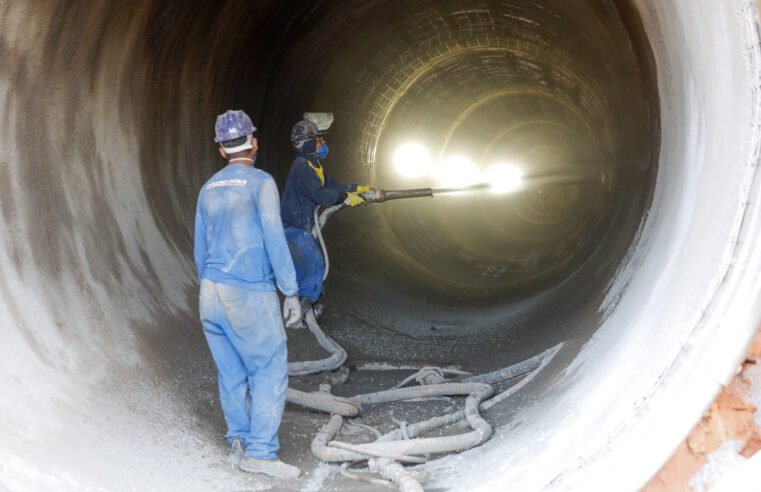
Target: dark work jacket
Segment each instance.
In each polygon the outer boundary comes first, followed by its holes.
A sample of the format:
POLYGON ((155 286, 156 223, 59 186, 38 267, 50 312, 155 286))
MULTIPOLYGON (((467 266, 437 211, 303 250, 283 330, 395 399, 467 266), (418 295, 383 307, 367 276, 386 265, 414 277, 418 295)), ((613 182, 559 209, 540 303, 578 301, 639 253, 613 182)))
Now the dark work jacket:
POLYGON ((338 183, 325 174, 324 170, 319 161, 314 155, 307 155, 299 154, 294 160, 289 174, 281 202, 281 215, 284 227, 297 227, 311 231, 314 222, 313 217, 315 207, 319 205, 324 206, 330 206, 340 203, 344 193, 356 191, 356 185, 338 183))

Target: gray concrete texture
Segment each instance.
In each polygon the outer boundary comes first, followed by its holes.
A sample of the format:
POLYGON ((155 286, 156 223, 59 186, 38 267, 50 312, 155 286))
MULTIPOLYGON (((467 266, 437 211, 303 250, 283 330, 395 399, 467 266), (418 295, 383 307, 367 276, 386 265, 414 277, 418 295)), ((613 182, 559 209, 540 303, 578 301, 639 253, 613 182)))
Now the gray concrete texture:
MULTIPOLYGON (((340 213, 325 230, 333 267, 327 286, 323 328, 349 351, 351 367, 452 363, 472 372, 498 369, 565 341, 564 349, 547 369, 521 391, 484 414, 496 428, 494 438, 476 450, 435 460, 419 468, 429 490, 637 490, 665 461, 735 369, 760 321, 759 108, 760 69, 756 3, 749 0, 579 0, 259 1, 15 1, 0 2, 0 239, 0 321, 0 487, 12 490, 373 490, 373 486, 343 480, 308 454, 308 442, 328 417, 288 407, 282 431, 283 455, 306 470, 305 477, 291 484, 245 476, 228 468, 213 366, 197 320, 197 282, 192 261, 192 218, 199 185, 221 165, 212 141, 214 116, 231 107, 246 109, 260 128, 258 165, 284 184, 292 155, 286 135, 305 110, 335 112, 328 172, 338 179, 389 188, 417 187, 428 183, 402 180, 389 166, 395 146, 410 140, 424 143, 439 157, 465 153, 481 164, 508 157, 531 169, 530 187, 514 196, 475 195, 376 205, 340 213)), ((384 389, 409 373, 358 371, 342 392, 384 389)), ((316 355, 307 337, 295 332, 289 341, 292 360, 316 355)), ((442 411, 442 404, 393 410, 411 422, 442 411)), ((387 409, 365 417, 380 426, 387 409)))

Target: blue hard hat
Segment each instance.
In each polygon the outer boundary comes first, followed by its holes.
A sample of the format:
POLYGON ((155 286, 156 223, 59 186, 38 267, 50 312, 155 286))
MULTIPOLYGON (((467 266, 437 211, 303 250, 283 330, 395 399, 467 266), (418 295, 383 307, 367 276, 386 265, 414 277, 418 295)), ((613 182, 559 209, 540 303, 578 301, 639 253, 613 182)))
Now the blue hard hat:
POLYGON ((253 124, 249 116, 242 110, 229 110, 218 116, 215 125, 215 142, 220 143, 238 139, 252 134, 256 132, 256 128, 253 124))
POLYGON ((317 136, 322 134, 315 123, 312 122, 305 119, 295 124, 291 132, 291 143, 298 144, 307 141, 317 136))

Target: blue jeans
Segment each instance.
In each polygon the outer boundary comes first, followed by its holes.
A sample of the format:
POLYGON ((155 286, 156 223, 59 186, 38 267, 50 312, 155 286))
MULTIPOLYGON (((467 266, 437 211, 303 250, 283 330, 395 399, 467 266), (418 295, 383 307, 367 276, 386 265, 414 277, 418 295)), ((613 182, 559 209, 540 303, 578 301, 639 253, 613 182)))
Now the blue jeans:
POLYGON ((199 303, 201 320, 205 336, 218 370, 220 401, 228 428, 227 439, 241 438, 245 443, 245 455, 254 458, 268 460, 276 459, 279 443, 277 434, 283 414, 288 383, 286 337, 281 315, 279 298, 275 292, 252 291, 203 279, 201 283, 199 303))
POLYGON ((325 263, 318 240, 310 232, 305 229, 293 227, 285 228, 285 233, 289 248, 296 272, 299 289, 299 295, 308 299, 313 302, 317 301, 322 292, 325 269, 325 263))

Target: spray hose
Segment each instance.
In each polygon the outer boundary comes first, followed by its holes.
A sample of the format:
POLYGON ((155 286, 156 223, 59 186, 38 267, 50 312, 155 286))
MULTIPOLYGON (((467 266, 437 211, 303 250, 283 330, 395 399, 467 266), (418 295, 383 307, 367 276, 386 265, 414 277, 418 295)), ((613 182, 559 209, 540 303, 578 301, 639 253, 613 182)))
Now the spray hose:
MULTIPOLYGON (((403 492, 423 492, 419 475, 404 468, 401 464, 420 464, 426 461, 427 455, 463 451, 480 445, 492 436, 492 427, 479 413, 519 391, 547 366, 562 347, 562 343, 542 353, 518 363, 490 373, 473 376, 461 370, 448 368, 423 367, 389 390, 343 398, 333 395, 330 390, 333 385, 345 382, 350 374, 343 365, 347 359, 346 351, 320 329, 313 309, 306 309, 305 322, 321 347, 331 354, 322 360, 288 363, 289 376, 301 376, 325 373, 326 377, 319 391, 309 393, 288 388, 286 402, 333 415, 326 426, 316 434, 311 444, 311 451, 320 460, 326 462, 343 462, 342 472, 348 477, 378 483, 388 482, 347 472, 349 463, 367 462, 370 470, 396 485, 403 492), (375 442, 351 443, 334 440, 344 423, 344 419, 360 416, 363 407, 393 402, 432 398, 458 395, 467 397, 463 409, 411 424, 400 422, 400 428, 383 435, 376 431, 375 442), (423 434, 452 425, 459 425, 469 428, 468 432, 437 437, 418 437, 423 434), (493 398, 496 383, 520 377, 524 379, 493 398), (414 381, 418 382, 419 386, 405 386, 414 381)), ((483 188, 479 186, 456 189, 375 190, 360 195, 369 203, 379 203, 391 200, 433 196, 437 194, 463 191, 483 188)), ((329 270, 329 258, 322 232, 328 218, 348 205, 342 203, 327 208, 315 207, 313 234, 319 241, 325 263, 325 280, 329 270)))
POLYGON ((325 269, 322 280, 325 281, 328 275, 330 266, 329 257, 322 233, 322 229, 329 218, 337 212, 346 207, 346 205, 342 203, 325 208, 320 206, 316 206, 313 213, 314 223, 312 232, 313 236, 317 238, 319 242, 325 263, 325 269))
MULTIPOLYGON (((359 194, 368 203, 382 203, 387 201, 403 199, 427 197, 432 197, 436 194, 440 194, 480 189, 483 188, 479 185, 465 188, 443 188, 437 189, 427 188, 403 190, 375 190, 359 194)), ((323 276, 323 282, 327 278, 330 267, 329 257, 322 233, 322 229, 332 215, 346 207, 348 205, 340 203, 329 207, 316 206, 313 212, 314 225, 312 231, 313 236, 318 239, 325 263, 325 270, 323 276)))

